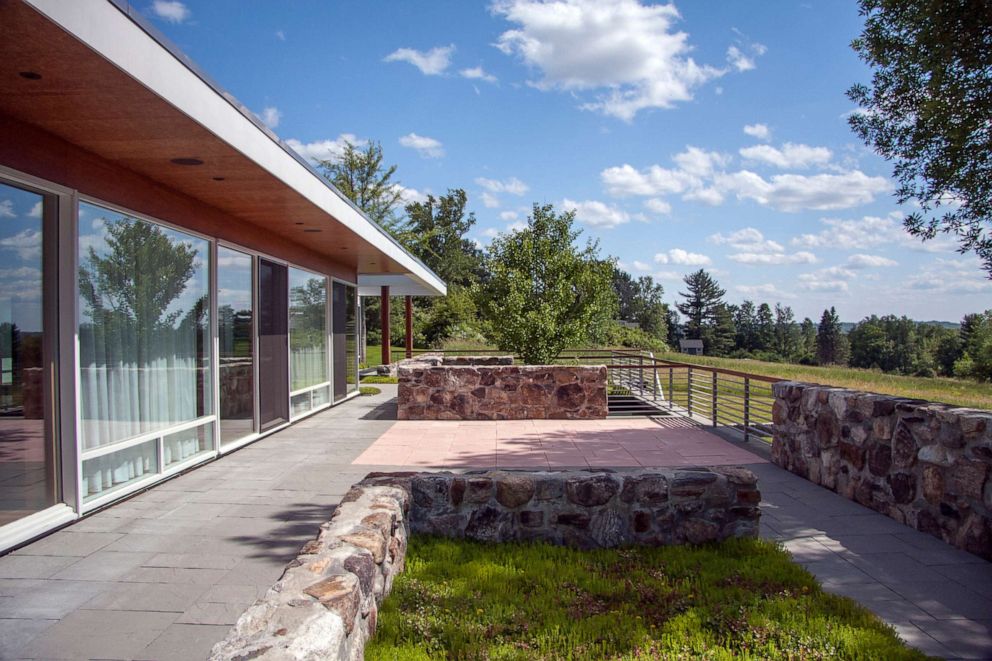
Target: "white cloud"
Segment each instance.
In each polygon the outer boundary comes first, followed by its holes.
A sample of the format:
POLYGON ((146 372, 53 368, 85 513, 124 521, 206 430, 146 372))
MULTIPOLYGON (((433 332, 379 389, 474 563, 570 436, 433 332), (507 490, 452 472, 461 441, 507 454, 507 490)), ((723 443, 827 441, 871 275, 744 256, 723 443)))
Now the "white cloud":
POLYGON ((426 202, 427 198, 427 194, 414 188, 405 187, 399 184, 394 184, 392 188, 400 193, 400 202, 403 206, 417 202, 420 203, 426 202))
POLYGON ((925 266, 915 275, 900 284, 902 290, 924 291, 934 294, 965 295, 982 295, 985 302, 992 293, 992 282, 974 258, 938 258, 932 263, 925 266))
POLYGON ((779 211, 796 212, 807 209, 824 210, 852 207, 872 202, 876 195, 889 191, 891 187, 889 180, 883 177, 871 177, 857 170, 839 174, 819 174, 810 176, 791 174, 776 175, 767 180, 755 173, 745 170, 729 174, 718 174, 715 178, 715 187, 722 192, 736 195, 738 199, 750 199, 764 206, 769 206, 779 211))
POLYGON ((753 57, 747 55, 740 49, 733 45, 728 48, 726 57, 729 63, 740 72, 752 70, 756 67, 753 57))
POLYGON ((671 204, 664 200, 659 198, 650 198, 644 202, 644 205, 648 210, 658 214, 669 214, 672 210, 671 204))
POLYGON ((282 112, 278 108, 269 106, 264 108, 259 116, 265 125, 271 129, 274 129, 278 126, 282 116, 282 112))
POLYGON ((480 195, 484 206, 488 208, 496 208, 500 206, 500 202, 497 197, 488 192, 484 192, 480 195))
POLYGON ((804 251, 800 251, 792 254, 780 253, 761 253, 745 252, 732 254, 728 256, 729 259, 738 263, 756 265, 781 265, 804 264, 812 264, 818 262, 817 257, 812 253, 804 251))
POLYGON ((485 71, 480 65, 476 67, 461 69, 458 74, 465 78, 475 80, 479 80, 490 83, 495 83, 499 81, 495 76, 485 71))
MULTIPOLYGON (((35 218, 41 218, 43 210, 43 205, 42 201, 38 201, 33 205, 31 209, 28 213, 28 217, 35 218)), ((0 212, 0 217, 4 216, 0 212)))
POLYGON ((0 200, 0 218, 16 218, 17 214, 14 212, 13 203, 11 200, 0 200))
POLYGON ((155 0, 152 4, 152 11, 158 17, 173 23, 182 23, 189 18, 190 12, 184 3, 177 0, 155 0))
POLYGON ((688 34, 674 30, 674 24, 680 17, 674 5, 642 4, 637 0, 498 0, 492 5, 492 11, 517 25, 499 36, 497 47, 508 55, 514 55, 541 75, 531 84, 539 89, 578 92, 596 90, 595 98, 580 107, 629 121, 640 111, 651 108, 671 108, 675 103, 691 100, 694 89, 726 72, 718 68, 697 64, 689 55, 688 34))
POLYGON ((518 196, 523 195, 530 189, 525 183, 515 177, 511 177, 503 181, 479 177, 475 179, 475 183, 492 193, 507 193, 518 196))
POLYGON ((587 225, 607 229, 629 222, 630 216, 627 212, 594 200, 590 200, 578 202, 565 198, 562 202, 563 209, 575 209, 577 221, 587 225))
POLYGON ((0 239, 0 248, 16 251, 21 260, 34 260, 41 256, 41 232, 33 230, 24 230, 17 234, 0 239))
POLYGON ((744 133, 760 140, 768 140, 771 136, 771 132, 767 125, 760 123, 745 125, 743 129, 744 133))
POLYGON ((702 254, 689 252, 679 248, 673 248, 664 253, 655 254, 654 261, 660 264, 667 264, 691 266, 703 266, 710 265, 713 261, 707 256, 702 254))
POLYGON ((953 253, 957 246, 951 239, 940 237, 926 242, 922 242, 905 231, 901 224, 902 214, 894 212, 884 217, 867 216, 857 219, 824 218, 819 221, 827 228, 819 232, 803 234, 792 239, 791 244, 798 247, 815 248, 815 247, 860 250, 877 246, 896 245, 920 252, 943 253, 953 253))
POLYGON ((499 214, 500 219, 507 222, 512 222, 517 220, 519 216, 517 212, 513 211, 504 211, 499 214))
POLYGON ((654 267, 650 264, 636 260, 633 263, 633 268, 638 271, 645 272, 651 271, 654 267))
POLYGON ((783 246, 777 242, 765 238, 763 234, 757 228, 748 227, 728 234, 718 233, 709 236, 707 240, 718 245, 728 245, 737 251, 755 253, 764 252, 781 253, 785 250, 783 246))
POLYGON ((286 140, 286 144, 300 155, 311 161, 338 161, 344 153, 347 142, 357 146, 365 141, 359 140, 354 134, 344 133, 335 139, 322 140, 306 143, 293 139, 286 140))
POLYGON ((849 288, 847 281, 836 279, 831 279, 820 274, 801 274, 799 277, 799 288, 806 291, 817 292, 832 292, 836 293, 843 292, 847 292, 849 288))
POLYGON ((488 238, 495 238, 500 232, 494 228, 487 228, 483 230, 483 235, 488 238))
POLYGON ((794 295, 781 290, 773 284, 769 283, 764 284, 750 285, 735 285, 734 290, 746 296, 755 296, 768 297, 780 299, 787 299, 794 298, 794 295))
POLYGON ((832 151, 825 147, 813 147, 803 144, 785 143, 780 149, 767 145, 757 145, 745 148, 739 150, 740 155, 746 159, 775 166, 784 169, 802 169, 815 165, 826 165, 832 157, 832 151))
POLYGON ((439 158, 445 155, 443 145, 439 140, 425 136, 421 136, 412 132, 399 138, 399 142, 402 146, 416 150, 421 157, 426 158, 439 158))
POLYGON ((432 48, 428 51, 419 51, 409 48, 400 48, 383 58, 385 62, 406 62, 416 67, 425 75, 440 75, 449 67, 451 56, 455 50, 455 45, 432 48))
POLYGON ((281 41, 285 41, 286 40, 286 36, 284 31, 282 30, 277 30, 275 33, 276 38, 281 41))
POLYGON ((850 256, 847 261, 847 267, 853 269, 897 266, 898 263, 894 260, 881 256, 865 254, 856 254, 850 256))
POLYGON ((634 195, 649 196, 661 196, 669 194, 693 193, 702 190, 706 179, 714 176, 716 170, 729 164, 729 157, 718 152, 705 150, 692 146, 688 146, 685 150, 672 158, 678 167, 674 169, 664 168, 658 165, 653 165, 641 171, 628 164, 607 168, 601 172, 601 178, 609 194, 619 197, 634 195))

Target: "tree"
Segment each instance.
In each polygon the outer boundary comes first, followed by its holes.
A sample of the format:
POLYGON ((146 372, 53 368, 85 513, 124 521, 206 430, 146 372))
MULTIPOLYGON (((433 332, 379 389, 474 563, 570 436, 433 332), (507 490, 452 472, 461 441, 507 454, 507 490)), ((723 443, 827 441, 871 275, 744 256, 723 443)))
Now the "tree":
POLYGON ((817 329, 815 324, 810 318, 806 317, 800 325, 800 353, 797 361, 803 364, 811 364, 815 362, 817 329))
POLYGON ((733 350, 735 342, 736 330, 734 322, 734 309, 723 302, 717 304, 714 310, 712 323, 704 326, 702 337, 704 344, 705 350, 709 355, 718 356, 725 356, 733 350))
POLYGON ((783 360, 788 361, 793 359, 800 353, 800 345, 799 330, 796 326, 792 309, 788 306, 783 306, 775 304, 774 339, 773 348, 776 354, 783 360))
POLYGON ((678 311, 686 317, 685 328, 685 336, 690 339, 702 339, 704 327, 715 322, 717 308, 726 292, 719 285, 705 270, 701 269, 685 276, 683 280, 688 291, 678 294, 686 300, 676 305, 678 311))
POLYGON ((862 84, 853 85, 846 94, 863 109, 848 118, 853 131, 867 144, 893 164, 893 175, 898 181, 896 196, 900 204, 916 200, 921 210, 907 215, 903 223, 910 233, 926 240, 943 231, 957 236, 960 252, 973 251, 980 257, 986 270, 992 275, 992 132, 988 126, 992 110, 992 3, 986 0, 860 0, 860 13, 866 18, 863 32, 851 45, 861 58, 874 69, 870 88, 862 84))
POLYGON ((463 189, 449 189, 447 194, 436 198, 430 194, 424 202, 413 202, 405 207, 408 218, 405 244, 411 251, 449 285, 467 286, 478 280, 481 264, 481 251, 466 236, 476 222, 474 213, 466 213, 467 195, 463 189))
POLYGON ((535 205, 524 229, 499 236, 494 239, 485 258, 490 277, 485 287, 479 289, 478 308, 484 323, 485 334, 502 350, 513 351, 530 364, 549 363, 564 349, 591 339, 604 332, 616 311, 616 297, 610 285, 613 267, 612 261, 599 259, 597 242, 589 240, 583 249, 575 245, 581 231, 573 229, 575 212, 556 213, 552 205, 535 205))
POLYGON ((845 364, 847 359, 847 342, 841 330, 839 319, 834 308, 832 307, 828 310, 824 310, 818 329, 816 340, 816 351, 817 361, 819 365, 845 364))
POLYGON ((398 238, 402 233, 403 228, 396 216, 396 212, 402 197, 402 188, 391 179, 397 170, 397 165, 385 166, 382 148, 380 142, 368 141, 363 149, 347 141, 341 156, 338 160, 321 160, 318 166, 324 177, 371 219, 398 238))
POLYGON ((757 309, 756 322, 756 334, 755 349, 761 351, 772 351, 775 337, 775 325, 774 318, 771 307, 766 303, 761 303, 757 309))
POLYGON ((962 335, 963 353, 954 366, 954 375, 972 378, 982 381, 992 381, 992 310, 987 310, 983 313, 966 317, 967 323, 967 330, 962 322, 962 335))
POLYGON ((735 312, 735 320, 736 333, 735 344, 738 349, 749 352, 754 350, 757 345, 757 327, 756 309, 754 303, 749 300, 744 300, 735 312))

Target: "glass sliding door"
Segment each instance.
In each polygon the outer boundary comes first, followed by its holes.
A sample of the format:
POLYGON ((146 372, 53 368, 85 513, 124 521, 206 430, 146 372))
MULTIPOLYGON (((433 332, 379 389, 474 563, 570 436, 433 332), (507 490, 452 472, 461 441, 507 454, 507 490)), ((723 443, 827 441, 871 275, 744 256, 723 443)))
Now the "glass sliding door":
POLYGON ((258 307, 259 413, 260 431, 265 431, 289 421, 288 313, 288 271, 286 266, 259 257, 258 262, 258 307))
POLYGON ((330 402, 330 391, 328 357, 327 307, 327 277, 291 267, 289 273, 290 295, 290 345, 291 411, 294 417, 330 402))
POLYGON ((219 366, 219 409, 221 444, 231 443, 254 433, 255 395, 254 391, 255 347, 252 256, 226 247, 217 247, 217 299, 219 366))
POLYGON ((176 466, 184 465, 214 450, 213 429, 209 287, 209 241, 117 211, 84 202, 79 206, 79 431, 82 453, 83 496, 93 501, 176 466))
POLYGON ((57 198, 0 181, 0 527, 59 503, 58 465, 55 441, 54 404, 52 396, 55 375, 52 337, 57 331, 53 307, 55 274, 54 243, 56 228, 57 198))
POLYGON ((332 320, 333 339, 334 393, 335 402, 341 399, 358 388, 357 369, 357 294, 355 288, 344 283, 334 282, 333 287, 332 320))

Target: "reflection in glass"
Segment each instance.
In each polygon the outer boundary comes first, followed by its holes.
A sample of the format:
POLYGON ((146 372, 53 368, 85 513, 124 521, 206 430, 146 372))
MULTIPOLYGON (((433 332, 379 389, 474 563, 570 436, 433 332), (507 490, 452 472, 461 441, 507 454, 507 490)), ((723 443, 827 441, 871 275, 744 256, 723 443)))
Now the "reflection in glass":
POLYGON ((254 432, 254 361, 252 279, 252 256, 231 249, 218 247, 217 285, 217 299, 219 347, 219 394, 221 439, 223 443, 230 443, 254 432))
POLYGON ((57 500, 55 459, 50 398, 52 373, 45 340, 46 325, 44 317, 43 241, 45 216, 54 212, 54 201, 47 201, 41 194, 0 183, 0 525, 4 525, 55 504, 57 500))
POLYGON ((332 316, 334 371, 334 398, 336 402, 358 388, 357 376, 357 294, 354 287, 335 281, 333 288, 332 316))
POLYGON ((298 269, 291 268, 289 272, 290 284, 290 318, 291 391, 296 391, 323 383, 328 381, 326 318, 327 312, 327 301, 326 278, 298 269))
MULTIPOLYGON (((81 440, 83 452, 161 430, 211 414, 211 397, 208 286, 208 241, 88 203, 81 203, 79 215, 79 349, 81 440)), ((110 466, 111 486, 115 489, 131 479, 125 464, 134 460, 124 452, 106 457, 119 459, 120 466, 110 466)), ((96 480, 88 475, 91 495, 96 480)), ((108 489, 104 478, 100 491, 108 489)))
POLYGON ((357 351, 358 345, 357 322, 358 318, 357 311, 357 292, 355 287, 345 286, 345 317, 346 353, 345 369, 347 382, 347 391, 352 392, 358 389, 358 364, 357 351))

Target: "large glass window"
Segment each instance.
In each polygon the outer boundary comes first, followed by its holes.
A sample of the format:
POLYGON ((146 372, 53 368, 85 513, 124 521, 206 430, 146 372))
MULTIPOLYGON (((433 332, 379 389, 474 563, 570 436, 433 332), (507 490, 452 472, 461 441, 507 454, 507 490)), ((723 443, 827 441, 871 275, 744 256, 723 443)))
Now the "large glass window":
POLYGON ((333 319, 332 323, 334 354, 334 399, 339 400, 358 388, 357 357, 357 322, 358 318, 357 303, 358 298, 355 288, 343 283, 335 282, 333 286, 333 319))
POLYGON ((221 442, 226 444, 254 433, 254 369, 255 353, 252 286, 253 282, 252 259, 251 255, 219 246, 217 253, 217 300, 219 355, 219 394, 221 442))
POLYGON ((80 411, 84 493, 94 497, 212 449, 208 430, 197 430, 194 421, 212 415, 212 382, 210 372, 209 241, 90 203, 79 204, 79 333, 80 411))
POLYGON ((320 404, 329 401, 327 314, 327 278, 299 269, 289 268, 290 296, 290 357, 291 399, 292 415, 298 415, 310 410, 319 404, 314 402, 314 396, 320 404))
POLYGON ((56 202, 54 197, 0 182, 0 526, 56 504, 58 497, 52 393, 54 373, 48 334, 56 331, 46 311, 52 297, 45 294, 53 283, 54 265, 45 244, 51 242, 56 202))

